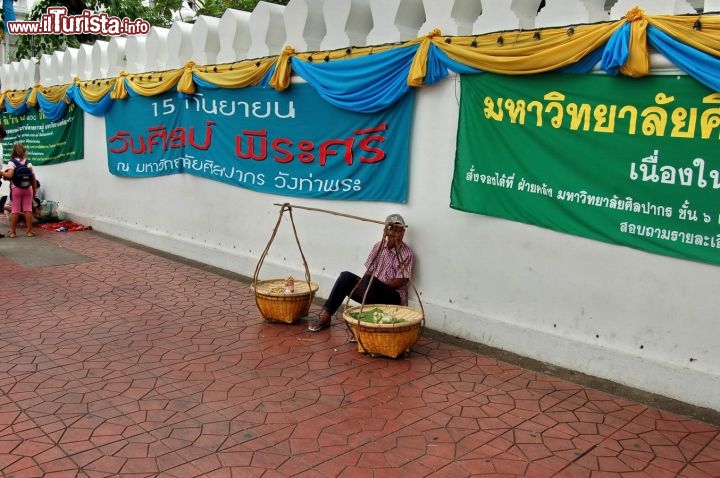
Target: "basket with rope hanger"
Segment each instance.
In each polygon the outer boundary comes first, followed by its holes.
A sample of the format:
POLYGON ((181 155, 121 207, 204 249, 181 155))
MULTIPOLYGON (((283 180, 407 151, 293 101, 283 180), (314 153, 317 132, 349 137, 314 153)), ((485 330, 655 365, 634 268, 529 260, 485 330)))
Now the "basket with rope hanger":
POLYGON ((281 207, 277 222, 256 267, 253 277, 253 282, 251 287, 255 294, 256 303, 261 314, 265 319, 293 324, 300 318, 308 315, 310 306, 318 289, 318 284, 311 281, 309 269, 299 241, 292 213, 292 206, 285 202, 281 207), (296 243, 299 249, 305 272, 305 281, 294 281, 294 290, 287 290, 286 285, 287 279, 280 279, 258 280, 260 270, 278 230, 280 223, 286 211, 289 215, 296 243))
MULTIPOLYGON (((372 356, 379 355, 393 358, 397 358, 401 355, 407 356, 421 335, 424 325, 424 310, 420 296, 411 279, 407 282, 418 298, 419 309, 406 306, 382 304, 365 304, 366 297, 374 278, 374 273, 379 255, 387 239, 383 229, 383 238, 369 269, 370 277, 359 306, 349 307, 349 302, 354 293, 349 294, 346 300, 343 316, 346 324, 356 339, 358 351, 372 356)), ((404 267, 404 262, 399 253, 396 246, 395 252, 400 265, 404 267)))

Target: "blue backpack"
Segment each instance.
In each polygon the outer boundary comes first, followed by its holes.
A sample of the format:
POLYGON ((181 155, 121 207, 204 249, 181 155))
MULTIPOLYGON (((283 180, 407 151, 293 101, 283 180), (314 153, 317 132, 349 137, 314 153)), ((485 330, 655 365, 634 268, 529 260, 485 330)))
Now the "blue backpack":
POLYGON ((15 166, 13 175, 11 179, 13 185, 19 188, 26 189, 32 186, 34 174, 31 168, 27 164, 23 165, 17 159, 13 158, 10 160, 15 166))

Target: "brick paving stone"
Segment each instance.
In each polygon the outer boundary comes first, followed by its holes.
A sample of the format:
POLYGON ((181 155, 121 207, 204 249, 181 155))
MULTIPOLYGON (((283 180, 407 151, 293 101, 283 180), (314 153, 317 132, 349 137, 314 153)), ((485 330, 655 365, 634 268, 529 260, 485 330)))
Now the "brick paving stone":
MULTIPOLYGON (((307 334, 303 320, 293 325, 266 322, 259 314, 247 279, 170 258, 91 231, 62 234, 42 230, 35 244, 45 248, 62 247, 92 258, 89 262, 24 269, 0 254, 0 289, 9 306, 0 320, 0 477, 112 477, 307 477, 536 477, 707 478, 720 476, 720 428, 533 371, 422 336, 409 356, 393 360, 359 354, 340 320, 319 334, 307 334)), ((310 316, 317 315, 320 307, 313 303, 310 316)))

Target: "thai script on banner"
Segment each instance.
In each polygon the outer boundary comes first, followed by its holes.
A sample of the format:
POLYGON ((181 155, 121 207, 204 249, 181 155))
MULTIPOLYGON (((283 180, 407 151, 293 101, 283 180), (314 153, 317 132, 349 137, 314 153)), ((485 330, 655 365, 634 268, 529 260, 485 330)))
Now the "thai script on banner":
POLYGON ((149 98, 138 97, 115 106, 107 116, 106 127, 110 173, 122 176, 142 177, 187 173, 258 191, 285 195, 337 199, 406 202, 408 188, 409 142, 413 98, 411 94, 398 103, 379 113, 363 114, 339 109, 322 100, 308 85, 299 85, 290 92, 280 93, 268 88, 248 88, 240 90, 205 90, 192 97, 184 98, 171 94, 149 98))
POLYGON ((55 122, 51 122, 42 111, 33 109, 20 116, 14 116, 7 113, 2 113, 2 122, 7 132, 7 136, 2 143, 7 160, 14 142, 22 142, 27 148, 28 157, 33 165, 39 166, 62 163, 63 162, 82 159, 84 155, 84 114, 82 110, 72 103, 67 109, 63 118, 55 122))
POLYGON ((625 103, 612 104, 606 103, 593 104, 582 100, 572 101, 575 96, 554 90, 543 94, 541 99, 486 95, 483 100, 483 112, 488 120, 539 127, 566 128, 572 131, 581 131, 599 133, 625 133, 632 135, 653 136, 716 141, 720 138, 720 93, 711 93, 702 98, 702 104, 708 106, 675 106, 676 97, 660 91, 655 95, 653 104, 642 107, 625 103))
POLYGON ((633 97, 637 111, 649 110, 659 97, 648 92, 660 90, 672 92, 671 98, 679 104, 678 109, 703 98, 707 99, 706 89, 689 78, 654 77, 631 82, 626 79, 609 77, 570 77, 563 75, 541 75, 537 78, 498 78, 491 74, 463 78, 457 154, 451 196, 451 207, 465 211, 486 214, 536 225, 603 241, 676 257, 720 264, 720 155, 715 142, 699 136, 689 143, 690 137, 673 135, 647 137, 618 129, 610 135, 598 135, 589 130, 579 134, 576 123, 560 123, 544 130, 522 123, 519 115, 508 121, 499 121, 501 115, 488 114, 487 95, 511 92, 518 98, 530 98, 550 86, 568 91, 595 112, 600 103, 633 97))

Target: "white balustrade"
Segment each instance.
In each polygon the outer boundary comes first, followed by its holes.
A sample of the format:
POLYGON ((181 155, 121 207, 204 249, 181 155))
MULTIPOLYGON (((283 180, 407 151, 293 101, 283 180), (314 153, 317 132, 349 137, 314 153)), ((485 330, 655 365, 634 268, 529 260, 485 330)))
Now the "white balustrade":
POLYGON ((284 23, 287 34, 286 43, 291 45, 298 51, 316 51, 321 49, 321 44, 327 30, 323 13, 323 6, 326 0, 294 0, 287 5, 284 11, 284 23))
POLYGON ((370 4, 374 25, 367 38, 368 44, 379 44, 411 40, 417 37, 421 26, 425 21, 425 11, 421 0, 370 0, 370 4))
POLYGON ((220 43, 220 48, 217 58, 218 63, 226 63, 233 62, 247 58, 251 42, 250 33, 250 19, 251 13, 244 11, 231 9, 227 9, 221 17, 218 29, 219 36, 222 40, 220 43))
POLYGON ((63 65, 65 54, 65 52, 60 51, 56 51, 52 53, 51 62, 52 73, 51 81, 48 85, 53 85, 62 84, 62 79, 64 74, 63 69, 63 65))
POLYGON ((21 83, 23 88, 35 86, 38 82, 38 70, 37 61, 34 57, 30 59, 24 59, 20 60, 20 67, 21 83))
POLYGON ((13 90, 18 89, 18 78, 15 74, 11 63, 4 63, 2 66, 2 76, 1 80, 2 84, 2 88, 5 90, 13 90))
POLYGON ((720 12, 720 0, 706 0, 704 1, 704 5, 703 7, 705 12, 720 12))
POLYGON ((109 77, 114 77, 118 76, 120 72, 126 70, 127 65, 126 52, 125 45, 126 47, 126 40, 124 37, 114 36, 109 41, 107 50, 108 62, 108 69, 107 73, 109 77))
POLYGON ((6 63, 0 65, 0 87, 4 90, 8 90, 13 89, 11 85, 12 85, 13 78, 11 72, 10 64, 6 63))
POLYGON ((22 90, 27 89, 29 85, 23 85, 21 82, 20 61, 13 61, 10 65, 10 69, 13 80, 13 85, 11 89, 22 90))
POLYGON ((146 62, 148 71, 159 71, 167 69, 168 53, 168 41, 169 29, 160 27, 152 26, 147 36, 146 46, 147 50, 147 58, 146 62))
POLYGON ((618 0, 616 4, 611 7, 610 12, 610 19, 615 20, 622 18, 628 11, 635 7, 641 8, 646 14, 657 15, 670 15, 696 13, 696 11, 688 1, 684 0, 618 0))
POLYGON ((191 59, 199 65, 209 65, 217 63, 217 57, 220 48, 219 33, 220 18, 199 15, 193 26, 191 35, 192 53, 191 59))
POLYGON ((248 51, 248 58, 256 58, 279 54, 283 50, 286 40, 286 35, 283 18, 284 6, 268 3, 269 2, 260 1, 252 12, 250 20, 250 29, 251 45, 248 51))
POLYGON ((568 25, 600 22, 609 20, 609 15, 604 8, 605 0, 546 0, 546 4, 537 15, 535 25, 538 28, 564 26, 568 25))
POLYGON ((372 13, 370 7, 369 0, 330 0, 323 3, 323 10, 327 32, 321 43, 321 50, 331 50, 351 46, 363 46, 367 44, 367 37, 373 26, 372 13))
POLYGON ((506 0, 482 0, 482 12, 480 16, 473 26, 473 33, 478 34, 500 31, 522 29, 526 30, 535 28, 535 21, 537 13, 542 0, 513 0, 511 3, 506 0))
POLYGON ((479 16, 482 10, 481 2, 475 0, 423 0, 426 16, 426 22, 420 27, 419 36, 426 35, 434 29, 439 28, 443 35, 471 35, 473 32, 473 25, 479 16))
POLYGON ((130 73, 140 73, 148 70, 147 65, 147 35, 134 35, 126 37, 125 49, 126 55, 126 65, 125 69, 130 73))
POLYGON ((78 65, 77 62, 79 51, 77 48, 66 48, 62 55, 62 59, 60 63, 61 67, 61 74, 59 78, 59 84, 70 83, 76 75, 78 65))
POLYGON ((78 50, 77 65, 77 70, 74 76, 76 76, 83 80, 92 79, 92 56, 93 46, 86 44, 81 44, 78 50))
MULTIPOLYGON (((49 85, 53 84, 55 72, 52 69, 52 54, 42 54, 39 61, 39 83, 43 85, 49 85)), ((2 86, 5 88, 5 85, 2 86)))
POLYGON ((175 69, 185 65, 192 58, 192 24, 181 22, 174 22, 169 31, 167 40, 168 44, 167 69, 175 69))
POLYGON ((91 78, 94 79, 104 78, 108 76, 109 64, 109 60, 108 53, 109 45, 108 41, 98 40, 93 44, 92 53, 92 59, 91 78))

